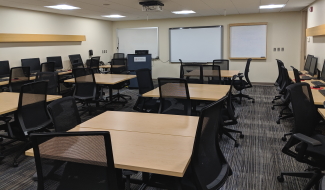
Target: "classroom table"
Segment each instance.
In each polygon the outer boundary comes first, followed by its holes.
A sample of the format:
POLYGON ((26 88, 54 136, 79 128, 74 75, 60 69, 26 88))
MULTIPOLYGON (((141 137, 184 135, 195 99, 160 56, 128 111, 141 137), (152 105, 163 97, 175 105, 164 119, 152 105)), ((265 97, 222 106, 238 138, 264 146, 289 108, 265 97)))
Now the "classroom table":
MULTIPOLYGON (((202 100, 213 101, 217 101, 227 95, 228 92, 230 88, 230 85, 225 85, 205 84, 196 84, 188 83, 189 94, 191 100, 202 100)), ((159 91, 159 87, 156 88, 142 95, 144 97, 160 97, 159 91)), ((167 85, 175 85, 171 83, 167 83, 169 84, 164 84, 167 85)), ((177 94, 175 94, 175 97, 177 97, 177 94)))
MULTIPOLYGON (((323 105, 324 100, 325 102, 325 98, 320 92, 319 93, 317 89, 311 89, 311 90, 313 97, 315 106, 316 105, 323 105)), ((293 71, 288 71, 289 77, 291 80, 295 82, 295 80, 293 79, 295 79, 293 71)), ((315 85, 310 82, 313 81, 320 81, 318 80, 302 80, 304 81, 300 81, 303 82, 307 83, 312 87, 315 85)))
MULTIPOLYGON (((180 177, 184 175, 191 158, 195 135, 199 117, 193 116, 182 116, 163 114, 137 113, 116 112, 108 111, 70 130, 71 131, 109 131, 111 136, 114 160, 116 168, 125 169, 165 175, 180 177), (128 115, 130 119, 123 118, 128 115)), ((103 164, 103 159, 99 156, 92 156, 94 160, 90 160, 89 156, 80 155, 75 162, 89 161, 98 165, 103 164)), ((85 146, 88 144, 78 141, 71 149, 75 150, 80 146, 85 146)), ((56 155, 56 158, 60 160, 70 160, 74 158, 66 158, 64 154, 56 155)), ((24 153, 28 156, 33 156, 33 150, 31 149, 24 153)), ((96 151, 89 149, 92 154, 96 154, 96 151)), ((50 158, 54 155, 44 155, 50 158)), ((45 143, 58 143, 48 141, 45 143)))
MULTIPOLYGON (((221 77, 230 78, 234 76, 235 75, 239 75, 237 74, 241 71, 237 70, 220 70, 221 77)), ((217 76, 219 75, 218 71, 214 70, 203 70, 203 73, 204 77, 212 77, 217 76)), ((200 75, 200 70, 194 70, 188 73, 184 74, 184 76, 191 77, 199 77, 200 75)))
POLYGON ((325 109, 323 108, 318 108, 318 111, 323 118, 325 119, 325 109))
MULTIPOLYGON (((19 93, 11 92, 0 92, 0 115, 12 112, 17 110, 18 108, 19 97, 19 93)), ((47 95, 47 102, 48 102, 62 98, 62 96, 60 95, 47 95)))
MULTIPOLYGON (((111 103, 112 101, 112 85, 117 84, 124 81, 129 80, 133 78, 136 78, 136 75, 118 74, 100 74, 96 73, 95 75, 94 73, 96 84, 107 85, 108 85, 109 89, 109 97, 111 103)), ((71 78, 64 81, 64 82, 69 83, 75 83, 75 78, 71 78)))

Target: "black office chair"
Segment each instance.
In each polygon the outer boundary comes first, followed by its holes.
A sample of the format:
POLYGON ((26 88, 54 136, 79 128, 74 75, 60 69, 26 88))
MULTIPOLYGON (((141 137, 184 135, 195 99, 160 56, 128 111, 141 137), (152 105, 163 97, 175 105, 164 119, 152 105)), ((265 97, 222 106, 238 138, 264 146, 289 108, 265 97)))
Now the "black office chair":
POLYGON ((213 60, 213 65, 217 65, 220 66, 220 70, 229 70, 229 60, 221 59, 215 59, 217 60, 213 60))
POLYGON ((295 123, 293 131, 293 134, 286 144, 282 150, 283 153, 292 157, 298 161, 298 162, 305 163, 311 166, 303 172, 281 172, 280 176, 277 178, 279 182, 283 182, 284 180, 283 176, 293 176, 297 177, 310 178, 310 180, 304 188, 304 190, 310 190, 315 184, 316 186, 323 175, 321 171, 325 170, 325 166, 324 162, 325 158, 325 135, 315 133, 316 124, 320 121, 320 117, 314 104, 313 96, 311 92, 310 85, 306 83, 297 83, 286 87, 289 92, 294 116, 295 123))
MULTIPOLYGON (((282 87, 284 82, 285 82, 283 78, 282 69, 282 65, 284 68, 284 63, 280 60, 276 59, 278 67, 279 73, 278 77, 275 83, 273 84, 276 86, 276 90, 280 92, 281 92, 281 87, 282 87)), ((282 96, 282 94, 276 96, 275 97, 272 101, 272 103, 274 103, 276 99, 277 100, 280 99, 282 96)))
POLYGON ((187 80, 178 78, 158 78, 159 89, 160 93, 160 102, 159 113, 167 114, 184 115, 192 115, 192 109, 190 97, 187 80), (171 101, 172 105, 169 105, 171 101))
MULTIPOLYGON (((119 59, 112 59, 111 62, 111 68, 110 70, 111 74, 129 74, 129 72, 127 66, 127 59, 121 58, 119 59)), ((116 100, 118 100, 114 102, 125 104, 127 101, 126 97, 127 98, 132 99, 132 97, 128 95, 120 94, 119 90, 123 89, 124 88, 130 84, 130 82, 129 80, 119 83, 112 86, 112 89, 116 89, 118 92, 111 97, 116 100), (120 101, 120 99, 122 99, 125 101, 120 101)))
POLYGON ((227 94, 226 103, 226 105, 224 109, 223 107, 222 113, 223 127, 221 131, 220 130, 221 134, 225 134, 227 136, 231 139, 235 141, 235 145, 233 146, 238 147, 239 145, 239 143, 237 141, 230 133, 238 133, 240 134, 240 138, 244 138, 244 136, 241 131, 236 130, 225 127, 226 126, 235 125, 239 122, 237 122, 237 118, 235 115, 234 107, 232 102, 232 92, 233 82, 237 77, 237 75, 234 75, 231 81, 230 89, 229 90, 227 94))
POLYGON ((92 69, 93 69, 94 73, 101 73, 99 68, 100 64, 100 57, 98 56, 94 57, 91 58, 89 67, 92 69))
MULTIPOLYGON (((0 133, 0 136, 5 138, 18 140, 20 141, 24 141, 25 143, 21 145, 21 144, 18 145, 20 149, 14 158, 13 166, 18 166, 18 159, 26 150, 30 148, 31 144, 29 137, 32 132, 39 131, 47 131, 46 128, 51 126, 51 121, 46 109, 47 101, 46 103, 47 92, 47 82, 43 81, 39 81, 26 84, 22 85, 19 97, 18 108, 14 115, 16 119, 12 122, 5 123, 6 128, 5 132, 0 133)), ((8 156, 10 150, 6 150, 6 153, 2 152, 2 154, 7 154, 8 156)), ((13 148, 17 150, 17 147, 13 148)))
POLYGON ((280 85, 281 83, 282 77, 281 72, 281 68, 283 65, 282 61, 280 62, 279 63, 278 59, 275 60, 277 60, 278 72, 278 76, 274 84, 276 87, 280 85))
POLYGON ((58 74, 55 72, 38 72, 36 76, 36 81, 44 81, 48 82, 48 89, 47 94, 52 95, 57 95, 58 93, 58 74))
POLYGON ((47 187, 58 189, 78 189, 82 190, 91 189, 109 189, 118 190, 118 177, 115 168, 110 133, 108 132, 68 132, 70 133, 59 132, 40 134, 35 133, 30 136, 33 144, 33 148, 38 179, 38 189, 44 189, 47 187), (50 175, 45 178, 43 176, 43 165, 49 161, 58 159, 59 161, 64 151, 64 156, 67 160, 62 159, 62 161, 68 161, 66 165, 62 166, 63 173, 61 178, 55 178, 55 175, 50 175), (72 146, 75 147, 76 152, 70 150, 72 146), (44 141, 50 141, 55 143, 48 143, 44 141), (77 158, 83 158, 81 159, 75 159, 77 158), (46 155, 51 155, 52 157, 46 155))
POLYGON ((92 108, 90 107, 90 103, 94 101, 96 97, 96 92, 97 88, 96 87, 96 83, 93 71, 92 69, 82 68, 76 68, 78 69, 73 69, 73 74, 75 78, 75 85, 74 98, 75 98, 86 104, 87 108, 87 110, 91 116, 92 113, 92 108))
POLYGON ((240 99, 238 103, 241 104, 242 98, 252 99, 252 103, 255 103, 255 99, 251 97, 248 95, 242 93, 242 90, 253 87, 249 79, 248 75, 249 71, 250 63, 252 59, 248 59, 246 65, 244 73, 244 75, 241 74, 243 73, 239 73, 239 76, 238 76, 240 80, 236 80, 234 83, 234 87, 238 92, 239 90, 239 94, 234 95, 234 97, 239 97, 239 99, 240 99), (245 77, 245 80, 243 80, 243 77, 245 77))
POLYGON ((114 53, 113 55, 113 59, 124 59, 125 58, 125 54, 123 53, 114 53))
POLYGON ((142 93, 143 94, 154 89, 154 87, 151 74, 151 70, 146 68, 144 69, 142 69, 136 70, 137 82, 138 82, 139 92, 138 98, 133 108, 135 110, 141 112, 146 112, 157 113, 159 108, 159 104, 158 100, 153 98, 147 97, 142 97, 142 93))
POLYGON ((210 104, 203 108, 201 112, 196 132, 192 154, 189 165, 183 177, 179 178, 169 176, 157 175, 153 175, 151 179, 155 184, 163 185, 163 189, 175 189, 198 190, 220 189, 224 184, 228 178, 228 177, 232 175, 232 171, 223 154, 219 146, 217 135, 222 126, 221 112, 225 98, 218 101, 210 104))
POLYGON ((54 72, 55 70, 55 62, 45 62, 41 64, 41 67, 40 72, 54 72))
POLYGON ((78 61, 80 60, 77 59, 75 60, 71 63, 72 69, 84 68, 84 64, 78 61))
POLYGON ((183 63, 181 59, 179 59, 180 63, 181 63, 180 68, 180 78, 185 79, 190 83, 202 84, 204 83, 203 74, 203 70, 202 65, 194 64, 187 64, 183 63), (185 74, 189 73, 194 70, 199 70, 199 76, 185 76, 185 74))
POLYGON ((21 88, 21 86, 25 84, 30 82, 30 67, 12 67, 10 71, 9 84, 9 88, 10 92, 20 92, 21 88))
POLYGON ((221 74, 220 67, 219 65, 212 65, 212 70, 214 70, 214 76, 208 78, 208 84, 223 84, 223 82, 221 78, 221 74))
MULTIPOLYGON (((9 77, 10 74, 10 70, 9 61, 0 61, 0 82, 2 81, 6 81, 10 80, 7 78, 3 78, 5 77, 9 77)), ((8 87, 7 85, 3 85, 1 86, 0 87, 0 92, 3 91, 8 91, 8 87)))
POLYGON ((295 80, 296 83, 300 83, 301 81, 300 77, 299 72, 297 69, 292 66, 291 66, 293 70, 294 74, 295 80))

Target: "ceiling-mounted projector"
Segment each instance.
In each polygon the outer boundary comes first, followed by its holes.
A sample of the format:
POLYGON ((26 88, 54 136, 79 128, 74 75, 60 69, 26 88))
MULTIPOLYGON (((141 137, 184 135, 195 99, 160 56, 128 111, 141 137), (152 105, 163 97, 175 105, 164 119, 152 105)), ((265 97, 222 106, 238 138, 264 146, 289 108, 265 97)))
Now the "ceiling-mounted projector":
POLYGON ((139 4, 143 6, 142 9, 142 11, 149 12, 155 12, 162 11, 162 6, 163 8, 164 4, 158 1, 146 1, 144 2, 139 2, 139 4))

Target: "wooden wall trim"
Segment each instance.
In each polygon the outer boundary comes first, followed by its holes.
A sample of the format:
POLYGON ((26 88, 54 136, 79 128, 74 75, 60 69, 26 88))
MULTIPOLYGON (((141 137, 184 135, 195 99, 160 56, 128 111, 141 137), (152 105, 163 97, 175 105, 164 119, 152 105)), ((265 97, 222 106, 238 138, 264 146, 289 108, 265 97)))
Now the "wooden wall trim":
POLYGON ((306 30, 306 34, 307 38, 309 36, 320 36, 325 35, 325 24, 321 25, 315 27, 307 28, 306 30))
POLYGON ((0 42, 7 42, 5 43, 12 42, 71 42, 86 41, 86 36, 84 35, 64 35, 44 34, 20 34, 4 33, 0 33, 0 42))

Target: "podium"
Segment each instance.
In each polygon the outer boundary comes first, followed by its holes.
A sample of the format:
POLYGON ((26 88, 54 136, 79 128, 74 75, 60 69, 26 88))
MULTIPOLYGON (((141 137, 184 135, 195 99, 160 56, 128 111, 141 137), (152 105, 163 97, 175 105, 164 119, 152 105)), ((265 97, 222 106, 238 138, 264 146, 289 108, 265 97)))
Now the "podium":
MULTIPOLYGON (((151 54, 146 54, 142 55, 138 54, 128 54, 127 57, 127 63, 128 69, 132 75, 136 75, 136 73, 135 71, 139 69, 147 68, 151 70, 152 70, 152 58, 151 54)), ((130 82, 129 88, 138 88, 138 85, 137 78, 133 78, 135 79, 131 79, 130 82)))

